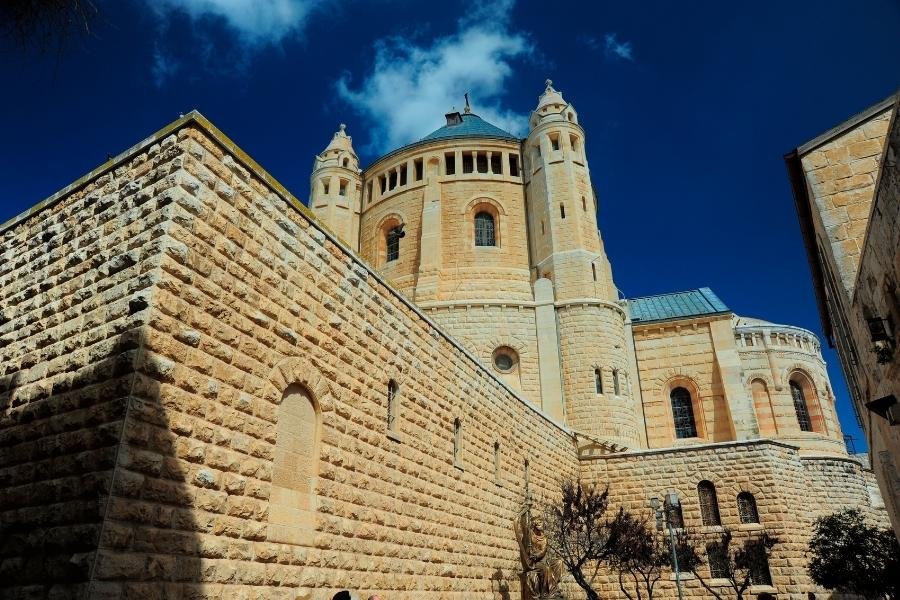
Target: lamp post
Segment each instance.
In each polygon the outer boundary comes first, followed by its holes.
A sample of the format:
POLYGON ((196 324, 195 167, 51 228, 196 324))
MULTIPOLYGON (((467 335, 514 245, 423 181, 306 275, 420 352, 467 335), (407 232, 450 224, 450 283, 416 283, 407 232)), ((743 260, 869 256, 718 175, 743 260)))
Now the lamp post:
POLYGON ((671 558, 676 581, 676 586, 679 600, 683 599, 678 561, 674 528, 672 525, 667 508, 678 506, 680 502, 676 491, 669 491, 666 495, 665 503, 661 503, 657 497, 650 498, 650 504, 655 513, 657 524, 657 530, 662 531, 664 521, 669 534, 671 558))

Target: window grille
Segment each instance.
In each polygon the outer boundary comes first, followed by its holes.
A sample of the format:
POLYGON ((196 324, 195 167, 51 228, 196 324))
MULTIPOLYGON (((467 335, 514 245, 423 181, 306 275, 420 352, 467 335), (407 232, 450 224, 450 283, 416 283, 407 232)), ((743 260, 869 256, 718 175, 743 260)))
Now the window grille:
POLYGON ((759 523, 759 517, 754 496, 748 492, 741 492, 737 498, 738 510, 741 523, 759 523))
POLYGON ((758 585, 771 586, 772 582, 766 549, 762 542, 760 541, 753 544, 749 550, 752 552, 752 559, 750 565, 750 581, 752 585, 758 585))
POLYGON ((496 246, 495 227, 495 222, 493 216, 487 212, 480 212, 475 215, 475 246, 496 246))
POLYGON ((697 437, 697 432, 690 393, 684 387, 679 387, 672 390, 670 396, 676 436, 679 439, 697 437))
POLYGON ((400 239, 402 235, 402 226, 396 226, 388 231, 386 236, 387 250, 387 262, 398 260, 400 248, 400 239))
POLYGON ((713 483, 709 481, 701 481, 698 485, 698 493, 701 511, 702 524, 708 526, 713 526, 720 525, 721 522, 715 487, 713 483))
POLYGON ((723 545, 719 543, 710 543, 706 545, 707 557, 709 564, 711 578, 728 578, 729 574, 727 557, 723 545))
POLYGON ((666 518, 668 526, 674 529, 680 529, 684 528, 684 524, 682 508, 680 503, 673 505, 666 502, 665 506, 666 518))
POLYGON ((798 422, 802 431, 813 431, 810 417, 806 401, 801 386, 797 383, 791 380, 790 385, 791 393, 798 422))

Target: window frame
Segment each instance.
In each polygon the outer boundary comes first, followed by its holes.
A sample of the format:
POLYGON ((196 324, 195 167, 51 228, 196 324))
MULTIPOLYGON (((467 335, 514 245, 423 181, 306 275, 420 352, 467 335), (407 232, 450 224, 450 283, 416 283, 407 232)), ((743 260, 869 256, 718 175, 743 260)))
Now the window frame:
POLYGON ((683 386, 676 386, 671 389, 669 394, 673 425, 676 439, 684 439, 699 438, 696 416, 693 409, 693 396, 687 388, 683 386), (676 394, 679 390, 683 391, 685 396, 678 392, 678 405, 676 405, 676 394), (688 426, 688 417, 689 419, 689 429, 688 426))
POLYGON ((480 207, 481 209, 476 212, 473 218, 474 236, 474 243, 475 247, 483 248, 490 247, 497 247, 497 220, 493 212, 484 209, 484 207, 480 207), (490 225, 486 225, 489 221, 490 225))

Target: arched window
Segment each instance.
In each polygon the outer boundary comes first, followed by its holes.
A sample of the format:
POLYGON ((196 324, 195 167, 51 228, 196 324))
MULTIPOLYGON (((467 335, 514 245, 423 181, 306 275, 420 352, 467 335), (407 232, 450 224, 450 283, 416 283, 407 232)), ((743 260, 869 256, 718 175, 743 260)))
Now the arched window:
POLYGON ((699 483, 697 488, 701 511, 702 525, 711 526, 721 525, 721 522, 715 487, 712 482, 704 480, 699 483))
POLYGON ((691 396, 688 390, 682 387, 676 387, 671 392, 670 397, 676 436, 679 439, 697 437, 697 431, 694 416, 691 396))
POLYGON ((349 160, 346 156, 342 161, 342 166, 346 168, 349 166, 349 160))
POLYGON ((386 232, 386 259, 388 262, 398 260, 400 251, 400 239, 403 237, 402 226, 397 225, 386 232))
POLYGON ((399 388, 397 384, 394 380, 390 380, 388 384, 387 397, 388 402, 387 419, 387 427, 389 432, 394 432, 397 430, 399 406, 399 388))
POLYGON ((462 442, 463 430, 461 420, 457 417, 454 421, 453 454, 454 465, 458 467, 462 467, 462 442))
POLYGON ((620 389, 619 372, 615 368, 612 372, 613 382, 613 390, 615 395, 620 395, 620 389))
POLYGON ((496 246, 495 225, 494 216, 485 211, 477 213, 474 218, 475 234, 475 246, 496 246))
POLYGON ((667 499, 665 502, 665 514, 667 523, 670 528, 679 529, 684 528, 684 523, 681 503, 675 504, 670 504, 667 499))
POLYGON ((293 384, 285 390, 277 412, 276 437, 271 478, 272 491, 268 517, 268 539, 279 542, 303 545, 313 545, 315 531, 308 525, 314 521, 316 480, 318 469, 319 417, 312 395, 303 385, 293 384))
POLYGON ((741 492, 737 497, 737 502, 740 520, 741 523, 759 523, 759 517, 754 496, 748 492, 741 492))
POLYGON ((603 385, 602 372, 600 368, 596 368, 594 371, 595 379, 595 386, 597 394, 602 394, 604 393, 603 389, 603 385))
POLYGON ((806 400, 801 386, 796 382, 792 380, 789 385, 799 426, 802 431, 813 431, 812 424, 806 400))

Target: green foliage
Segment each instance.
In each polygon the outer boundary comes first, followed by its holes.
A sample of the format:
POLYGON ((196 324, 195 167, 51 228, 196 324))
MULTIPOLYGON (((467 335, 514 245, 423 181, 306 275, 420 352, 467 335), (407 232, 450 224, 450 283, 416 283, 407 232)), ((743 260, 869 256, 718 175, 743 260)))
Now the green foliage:
POLYGON ((859 595, 872 600, 886 597, 894 599, 900 598, 900 547, 893 532, 888 528, 878 528, 867 525, 859 511, 852 509, 820 518, 816 521, 814 533, 809 545, 810 559, 809 574, 816 583, 830 590, 859 595))

